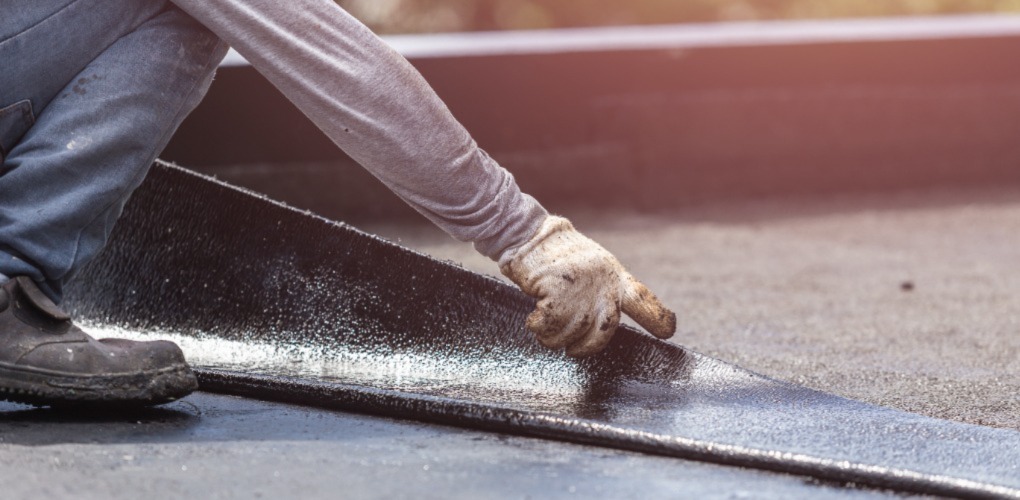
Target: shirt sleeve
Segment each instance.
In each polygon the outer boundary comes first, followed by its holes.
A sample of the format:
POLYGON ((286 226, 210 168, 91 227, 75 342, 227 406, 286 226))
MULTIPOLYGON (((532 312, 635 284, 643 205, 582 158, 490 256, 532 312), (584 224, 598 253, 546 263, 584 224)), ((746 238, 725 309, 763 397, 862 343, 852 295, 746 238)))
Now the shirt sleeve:
POLYGON ((479 252, 495 260, 506 250, 526 242, 548 214, 535 199, 521 192, 512 175, 483 151, 411 64, 352 16, 329 0, 172 0, 177 5, 231 45, 323 131, 336 144, 418 212, 458 240, 472 242, 479 252))

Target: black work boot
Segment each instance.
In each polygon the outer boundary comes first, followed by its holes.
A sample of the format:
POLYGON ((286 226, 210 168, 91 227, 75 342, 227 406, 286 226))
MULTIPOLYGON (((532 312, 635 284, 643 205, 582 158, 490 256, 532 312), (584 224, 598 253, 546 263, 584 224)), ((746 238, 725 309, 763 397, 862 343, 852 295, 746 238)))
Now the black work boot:
POLYGON ((0 285, 0 399, 42 406, 103 405, 151 405, 169 402, 189 394, 197 388, 197 379, 186 363, 182 352, 175 344, 166 341, 140 342, 118 339, 95 340, 72 324, 68 315, 44 294, 29 277, 16 277, 0 285))

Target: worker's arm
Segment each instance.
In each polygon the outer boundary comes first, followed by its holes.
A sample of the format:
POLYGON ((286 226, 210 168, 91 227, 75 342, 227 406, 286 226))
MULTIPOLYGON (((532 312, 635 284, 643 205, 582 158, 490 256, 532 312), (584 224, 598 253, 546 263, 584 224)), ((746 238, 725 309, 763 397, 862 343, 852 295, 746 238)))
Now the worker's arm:
MULTIPOLYGON (((482 151, 418 72, 406 60, 331 0, 173 0, 176 4, 230 44, 352 158, 368 170, 407 203, 459 241, 471 241, 479 252, 499 262, 504 272, 527 293, 540 298, 540 308, 528 323, 547 346, 575 346, 569 352, 582 355, 598 350, 612 334, 619 317, 623 297, 634 295, 631 280, 609 253, 558 218, 551 218, 537 201, 520 191, 512 176, 482 151), (571 287, 548 281, 544 275, 569 269, 584 286, 571 287), (594 328, 580 333, 590 323, 594 328)), ((666 327, 652 330, 662 337, 666 327)))

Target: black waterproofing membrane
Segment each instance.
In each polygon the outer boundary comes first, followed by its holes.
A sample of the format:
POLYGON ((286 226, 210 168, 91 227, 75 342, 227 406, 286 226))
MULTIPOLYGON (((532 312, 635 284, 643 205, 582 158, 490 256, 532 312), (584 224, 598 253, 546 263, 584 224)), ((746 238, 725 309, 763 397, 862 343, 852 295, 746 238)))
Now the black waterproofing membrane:
POLYGON ((95 333, 145 337, 153 333, 179 341, 198 370, 203 390, 542 437, 807 476, 823 480, 920 493, 980 497, 1020 497, 1020 433, 939 420, 865 404, 773 380, 621 326, 605 353, 578 361, 540 347, 522 325, 534 302, 506 284, 418 254, 346 226, 305 213, 176 167, 158 164, 131 200, 106 251, 67 289, 66 305, 95 333))

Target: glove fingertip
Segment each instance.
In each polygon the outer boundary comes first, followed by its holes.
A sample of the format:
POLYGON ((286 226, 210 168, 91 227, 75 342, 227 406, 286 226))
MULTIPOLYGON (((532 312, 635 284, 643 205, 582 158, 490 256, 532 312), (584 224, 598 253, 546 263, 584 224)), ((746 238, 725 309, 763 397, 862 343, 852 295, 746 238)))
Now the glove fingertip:
POLYGON ((630 286, 622 304, 623 311, 654 336, 661 339, 667 339, 673 336, 676 330, 676 314, 665 306, 647 287, 629 275, 630 286))
POLYGON ((668 309, 662 308, 656 321, 652 324, 644 327, 656 337, 662 339, 669 339, 676 333, 676 317, 675 313, 668 309))
POLYGON ((535 336, 538 342, 545 347, 552 349, 560 349, 571 343, 577 338, 585 334, 585 329, 589 327, 586 323, 575 321, 561 313, 550 300, 542 300, 528 317, 526 321, 526 326, 535 336))
POLYGON ((620 322, 620 313, 619 309, 614 308, 605 310, 607 311, 599 317, 590 330, 584 337, 567 347, 566 353, 568 356, 578 358, 590 356, 598 353, 604 350, 614 335, 620 322))
POLYGON ((586 357, 597 354, 604 349, 611 339, 612 333, 598 331, 592 333, 587 337, 576 343, 567 347, 566 354, 571 357, 578 358, 586 357))

